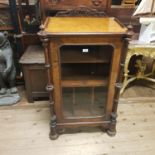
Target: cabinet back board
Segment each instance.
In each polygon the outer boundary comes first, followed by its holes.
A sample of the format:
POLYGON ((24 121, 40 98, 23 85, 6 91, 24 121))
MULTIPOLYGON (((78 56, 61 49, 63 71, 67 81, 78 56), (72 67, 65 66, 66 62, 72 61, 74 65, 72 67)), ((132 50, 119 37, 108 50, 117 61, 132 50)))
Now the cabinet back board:
POLYGON ((46 10, 64 10, 73 9, 77 7, 81 7, 82 6, 90 8, 102 9, 102 10, 106 11, 110 8, 111 2, 111 0, 41 0, 43 5, 43 8, 46 10))

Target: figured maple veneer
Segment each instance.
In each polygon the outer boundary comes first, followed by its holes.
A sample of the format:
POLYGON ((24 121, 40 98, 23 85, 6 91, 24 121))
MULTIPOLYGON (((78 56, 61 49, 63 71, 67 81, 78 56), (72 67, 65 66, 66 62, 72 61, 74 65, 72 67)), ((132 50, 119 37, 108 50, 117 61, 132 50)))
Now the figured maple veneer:
POLYGON ((90 17, 48 17, 45 26, 45 32, 54 34, 75 33, 80 33, 78 34, 85 33, 95 34, 98 33, 126 33, 127 29, 118 22, 113 18, 94 17, 90 17))

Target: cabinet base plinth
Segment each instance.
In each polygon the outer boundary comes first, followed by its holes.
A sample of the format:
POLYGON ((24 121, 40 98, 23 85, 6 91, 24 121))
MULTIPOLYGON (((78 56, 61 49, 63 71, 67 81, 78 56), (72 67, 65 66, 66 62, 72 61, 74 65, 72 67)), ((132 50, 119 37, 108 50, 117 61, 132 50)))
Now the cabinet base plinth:
POLYGON ((65 133, 66 129, 64 128, 60 129, 58 129, 58 133, 61 134, 65 133))

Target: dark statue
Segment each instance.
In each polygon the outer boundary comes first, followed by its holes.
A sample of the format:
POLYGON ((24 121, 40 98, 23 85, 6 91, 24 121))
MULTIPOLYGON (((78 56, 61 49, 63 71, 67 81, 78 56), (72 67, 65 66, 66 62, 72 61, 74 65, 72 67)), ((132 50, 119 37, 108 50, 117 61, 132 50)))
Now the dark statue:
POLYGON ((17 102, 18 99, 19 101, 19 95, 17 93, 17 89, 15 85, 16 70, 15 67, 13 59, 13 52, 8 39, 8 33, 6 32, 2 33, 1 31, 0 33, 0 105, 5 104, 5 100, 6 102, 6 104, 13 103, 12 104, 17 102), (10 100, 12 102, 10 103, 9 100, 10 100), (4 103, 1 103, 2 102, 4 103))
POLYGON ((0 88, 1 86, 0 94, 5 94, 7 91, 7 84, 9 85, 11 93, 16 93, 17 91, 16 87, 15 86, 15 80, 16 72, 13 59, 13 54, 12 49, 9 42, 7 38, 7 34, 6 32, 2 33, 0 31, 0 88))

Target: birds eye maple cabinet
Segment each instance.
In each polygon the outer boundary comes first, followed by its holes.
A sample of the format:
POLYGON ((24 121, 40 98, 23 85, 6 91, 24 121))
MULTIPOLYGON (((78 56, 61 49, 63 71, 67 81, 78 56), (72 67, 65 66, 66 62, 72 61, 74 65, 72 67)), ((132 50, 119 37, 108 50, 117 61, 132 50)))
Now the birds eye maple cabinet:
MULTIPOLYGON (((47 70, 48 79, 47 90, 49 91, 51 115, 50 126, 51 130, 49 138, 54 139, 58 138, 59 132, 61 130, 67 128, 83 126, 99 126, 107 131, 108 134, 112 136, 116 133, 116 114, 119 95, 119 91, 121 86, 121 67, 124 62, 124 57, 126 53, 126 47, 127 43, 126 39, 128 37, 127 29, 114 18, 106 17, 47 17, 41 30, 39 33, 41 39, 45 50, 45 66, 47 70)), ((104 4, 108 2, 107 0, 104 4)))

